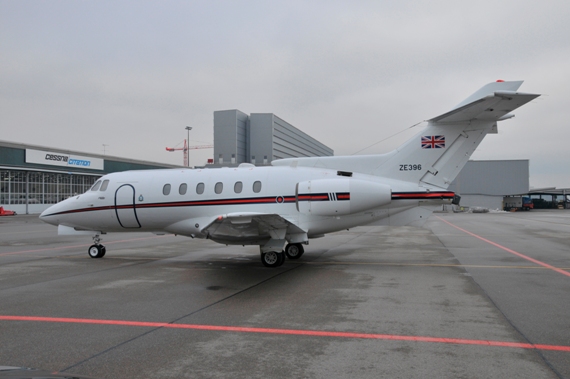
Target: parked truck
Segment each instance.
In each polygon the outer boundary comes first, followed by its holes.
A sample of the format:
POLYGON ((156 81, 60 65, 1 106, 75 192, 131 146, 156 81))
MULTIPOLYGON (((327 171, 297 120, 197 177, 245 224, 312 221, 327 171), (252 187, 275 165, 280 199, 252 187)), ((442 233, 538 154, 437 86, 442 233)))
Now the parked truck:
POLYGON ((520 196, 505 196, 503 199, 503 209, 506 211, 518 211, 522 210, 527 211, 534 208, 534 207, 531 197, 520 196))

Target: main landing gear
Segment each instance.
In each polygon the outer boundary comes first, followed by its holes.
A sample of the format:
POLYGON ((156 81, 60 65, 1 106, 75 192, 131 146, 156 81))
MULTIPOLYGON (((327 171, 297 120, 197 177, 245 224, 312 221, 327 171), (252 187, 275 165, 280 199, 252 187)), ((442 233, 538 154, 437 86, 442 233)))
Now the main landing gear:
POLYGON ((298 259, 303 255, 304 251, 303 245, 300 243, 296 243, 292 244, 288 244, 285 248, 285 255, 290 259, 298 259))
POLYGON ((277 252, 269 251, 271 252, 261 253, 261 260, 264 266, 269 267, 277 267, 281 266, 284 262, 285 260, 285 256, 284 252, 277 252))
POLYGON ((284 262, 286 257, 290 259, 298 259, 304 254, 304 249, 301 243, 296 243, 294 244, 289 244, 286 246, 284 251, 280 252, 271 251, 267 252, 261 252, 261 261, 264 266, 273 268, 281 266, 284 262))
POLYGON ((106 247, 100 244, 101 240, 100 236, 98 234, 93 237, 93 240, 94 244, 89 247, 88 252, 89 256, 92 258, 101 258, 105 255, 106 251, 106 247))

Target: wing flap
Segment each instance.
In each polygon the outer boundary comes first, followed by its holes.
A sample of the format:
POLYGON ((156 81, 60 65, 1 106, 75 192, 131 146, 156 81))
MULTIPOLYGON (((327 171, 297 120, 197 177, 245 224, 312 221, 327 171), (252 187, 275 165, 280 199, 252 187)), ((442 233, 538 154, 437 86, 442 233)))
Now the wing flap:
POLYGON ((212 222, 202 229, 202 233, 207 234, 210 239, 221 241, 231 241, 235 243, 247 242, 249 240, 272 239, 289 239, 289 236, 307 235, 307 232, 298 226, 291 220, 289 220, 278 214, 272 214, 245 212, 243 213, 231 213, 219 216, 212 222))

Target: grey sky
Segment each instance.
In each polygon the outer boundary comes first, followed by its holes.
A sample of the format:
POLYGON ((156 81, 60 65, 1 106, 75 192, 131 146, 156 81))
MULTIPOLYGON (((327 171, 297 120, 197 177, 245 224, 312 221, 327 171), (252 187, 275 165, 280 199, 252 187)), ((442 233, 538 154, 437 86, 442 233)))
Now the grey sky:
MULTIPOLYGON (((163 148, 176 145, 186 137, 185 125, 193 126, 190 145, 212 143, 214 110, 237 109, 247 113, 272 112, 334 149, 336 155, 351 154, 423 120, 445 112, 485 84, 498 79, 525 81, 520 91, 542 93, 542 97, 515 112, 516 118, 499 123, 500 134, 488 136, 472 159, 531 159, 531 187, 570 187, 570 147, 567 124, 570 114, 570 3, 566 1, 440 1, 418 2, 390 1, 159 1, 0 1, 0 139, 102 154, 104 143, 110 155, 181 164, 182 152, 169 153, 163 148)), ((365 154, 389 152, 418 130, 419 126, 361 152, 365 154)), ((194 150, 190 156, 192 164, 201 164, 212 155, 212 150, 194 150)))

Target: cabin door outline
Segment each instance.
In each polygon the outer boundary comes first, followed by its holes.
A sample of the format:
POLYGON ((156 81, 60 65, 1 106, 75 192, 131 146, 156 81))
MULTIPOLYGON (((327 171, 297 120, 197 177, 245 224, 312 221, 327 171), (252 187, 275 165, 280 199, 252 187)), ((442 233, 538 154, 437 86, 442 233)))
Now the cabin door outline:
POLYGON ((129 184, 123 184, 115 191, 115 210, 118 222, 124 228, 128 229, 141 228, 141 225, 137 216, 135 200, 135 189, 133 185, 129 184))

